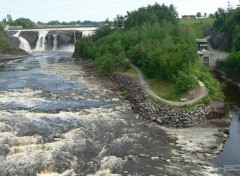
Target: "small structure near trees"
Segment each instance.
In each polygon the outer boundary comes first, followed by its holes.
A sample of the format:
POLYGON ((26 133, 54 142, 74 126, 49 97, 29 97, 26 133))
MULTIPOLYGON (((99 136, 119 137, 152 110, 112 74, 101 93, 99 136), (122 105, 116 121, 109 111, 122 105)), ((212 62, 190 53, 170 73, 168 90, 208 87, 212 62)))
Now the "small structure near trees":
POLYGON ((196 15, 182 15, 182 19, 196 19, 196 15))
POLYGON ((198 52, 199 59, 203 64, 211 69, 214 69, 216 65, 216 61, 213 53, 210 51, 209 42, 207 39, 197 39, 196 41, 196 45, 198 50, 197 54, 198 52))

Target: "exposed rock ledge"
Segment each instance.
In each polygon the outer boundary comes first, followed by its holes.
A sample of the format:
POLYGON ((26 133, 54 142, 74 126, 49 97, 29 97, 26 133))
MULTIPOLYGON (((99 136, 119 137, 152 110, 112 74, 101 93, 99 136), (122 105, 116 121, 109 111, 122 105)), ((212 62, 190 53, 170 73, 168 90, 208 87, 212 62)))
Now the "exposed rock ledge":
POLYGON ((30 55, 25 51, 21 49, 9 48, 11 49, 9 49, 3 53, 0 53, 0 61, 9 60, 20 58, 26 57, 30 55))
POLYGON ((217 116, 221 116, 225 115, 226 110, 225 109, 224 102, 220 101, 215 101, 211 104, 207 106, 202 104, 187 110, 183 111, 173 109, 169 107, 162 106, 159 104, 155 103, 148 99, 141 89, 135 81, 135 80, 128 76, 115 73, 109 76, 112 81, 122 90, 127 91, 129 95, 129 100, 134 111, 134 112, 138 114, 145 119, 149 120, 158 124, 162 126, 174 128, 178 128, 191 127, 197 124, 202 121, 208 117, 217 116))

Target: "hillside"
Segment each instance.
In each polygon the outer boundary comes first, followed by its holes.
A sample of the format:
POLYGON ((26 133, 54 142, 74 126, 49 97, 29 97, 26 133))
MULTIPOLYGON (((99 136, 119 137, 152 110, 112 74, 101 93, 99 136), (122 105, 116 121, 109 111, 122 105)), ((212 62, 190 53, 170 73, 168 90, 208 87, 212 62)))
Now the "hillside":
POLYGON ((75 49, 75 54, 81 57, 92 58, 96 66, 103 74, 107 75, 121 66, 128 70, 130 62, 141 68, 146 78, 150 79, 152 78, 169 83, 174 89, 176 94, 177 94, 191 90, 198 86, 196 78, 200 79, 207 85, 211 95, 214 96, 219 96, 219 84, 211 75, 207 68, 199 62, 195 45, 195 38, 187 31, 182 28, 173 5, 168 6, 156 4, 155 5, 141 8, 133 12, 129 12, 126 18, 118 16, 112 24, 107 24, 103 27, 98 29, 93 37, 77 41, 75 49))

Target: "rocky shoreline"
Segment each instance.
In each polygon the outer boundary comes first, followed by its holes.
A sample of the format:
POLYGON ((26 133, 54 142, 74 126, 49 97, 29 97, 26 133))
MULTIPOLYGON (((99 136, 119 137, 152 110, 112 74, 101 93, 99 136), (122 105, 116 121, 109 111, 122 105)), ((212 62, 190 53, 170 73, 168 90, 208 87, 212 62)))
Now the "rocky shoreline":
POLYGON ((225 106, 223 101, 217 100, 213 101, 210 105, 206 105, 202 104, 198 105, 197 106, 184 111, 178 110, 162 105, 155 103, 148 99, 141 89, 138 85, 133 78, 125 75, 114 73, 108 77, 117 85, 119 89, 128 92, 128 98, 135 113, 139 114, 143 118, 149 120, 158 124, 159 125, 170 128, 182 128, 191 127, 196 125, 200 122, 207 118, 212 118, 218 116, 224 116, 226 112, 225 106))
POLYGON ((239 91, 240 89, 240 81, 238 80, 236 81, 231 78, 227 77, 226 73, 221 70, 215 69, 214 71, 220 79, 220 80, 227 81, 227 83, 228 83, 238 88, 239 91))
MULTIPOLYGON (((224 102, 219 100, 215 100, 209 105, 201 104, 184 111, 174 109, 168 106, 155 103, 148 99, 134 79, 128 76, 114 73, 108 77, 117 85, 117 87, 122 91, 127 92, 129 101, 132 108, 135 113, 139 114, 139 118, 149 121, 151 126, 154 126, 166 132, 170 140, 170 145, 177 147, 179 147, 179 149, 173 151, 170 162, 183 162, 189 164, 195 163, 201 166, 206 173, 203 175, 212 175, 208 173, 218 173, 218 169, 209 162, 222 151, 224 144, 229 135, 230 118, 226 108, 224 102)), ((197 175, 201 175, 199 172, 197 175)))
POLYGON ((25 51, 21 49, 9 48, 11 49, 9 49, 5 52, 4 53, 0 53, 0 61, 5 61, 10 60, 23 58, 29 56, 29 55, 30 54, 25 51))

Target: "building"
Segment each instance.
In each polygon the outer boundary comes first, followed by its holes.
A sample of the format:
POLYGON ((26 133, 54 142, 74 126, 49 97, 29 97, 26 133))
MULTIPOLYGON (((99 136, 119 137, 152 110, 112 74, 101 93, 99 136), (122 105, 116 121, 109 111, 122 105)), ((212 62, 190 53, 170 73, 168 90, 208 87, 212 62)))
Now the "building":
POLYGON ((202 63, 208 67, 213 70, 215 68, 216 64, 216 60, 213 53, 210 51, 209 42, 207 39, 197 39, 196 41, 196 45, 198 50, 197 54, 198 52, 199 59, 202 63))
POLYGON ((197 39, 196 42, 197 47, 198 51, 205 50, 203 49, 208 50, 209 50, 209 41, 206 39, 197 39))
POLYGON ((214 69, 216 65, 216 61, 213 53, 209 51, 204 50, 202 51, 198 51, 198 54, 200 62, 201 62, 206 66, 210 68, 212 70, 214 69))
POLYGON ((188 19, 190 17, 187 15, 182 15, 182 19, 188 19))
POLYGON ((196 19, 196 15, 182 15, 182 19, 196 19))
POLYGON ((196 15, 189 15, 189 19, 196 19, 196 15))

